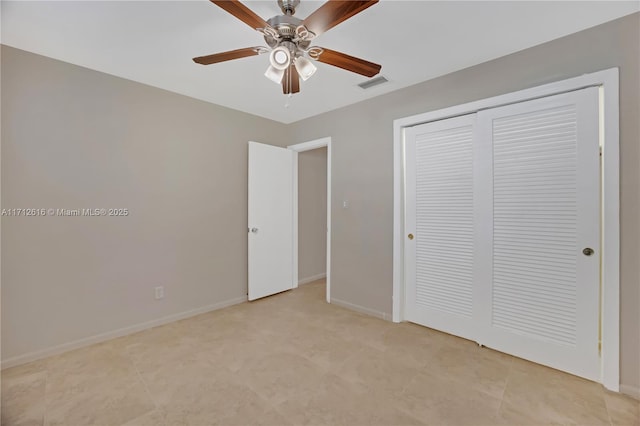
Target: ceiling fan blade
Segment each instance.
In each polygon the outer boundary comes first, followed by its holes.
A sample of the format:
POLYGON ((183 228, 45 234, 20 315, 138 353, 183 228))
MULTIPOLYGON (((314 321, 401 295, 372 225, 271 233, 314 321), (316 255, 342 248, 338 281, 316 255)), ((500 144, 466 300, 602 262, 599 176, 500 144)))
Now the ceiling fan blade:
POLYGON ((210 1, 242 21, 254 29, 270 27, 268 26, 270 25, 238 0, 210 0, 210 1))
POLYGON ((372 77, 379 73, 381 69, 381 65, 377 64, 361 59, 339 52, 324 48, 323 51, 319 56, 317 60, 324 63, 331 65, 359 74, 369 77, 372 77))
POLYGON ((199 64, 206 65, 242 58, 250 56, 260 55, 260 47, 251 47, 249 48, 244 48, 220 53, 204 56, 193 58, 193 61, 199 64))
POLYGON ((286 69, 282 80, 283 92, 284 94, 288 94, 297 93, 300 91, 300 87, 299 74, 295 66, 291 66, 286 69))
POLYGON ((378 0, 357 1, 353 0, 329 0, 323 5, 304 20, 302 24, 310 31, 314 33, 316 36, 327 31, 342 22, 359 13, 378 2, 378 0))

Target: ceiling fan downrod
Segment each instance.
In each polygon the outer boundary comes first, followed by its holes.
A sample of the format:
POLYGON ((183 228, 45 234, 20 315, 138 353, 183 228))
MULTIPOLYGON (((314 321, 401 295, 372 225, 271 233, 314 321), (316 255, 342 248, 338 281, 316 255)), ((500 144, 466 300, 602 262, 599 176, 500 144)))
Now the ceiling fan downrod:
POLYGON ((301 0, 278 0, 278 4, 280 8, 285 15, 291 16, 295 14, 295 8, 299 5, 300 1, 301 0))

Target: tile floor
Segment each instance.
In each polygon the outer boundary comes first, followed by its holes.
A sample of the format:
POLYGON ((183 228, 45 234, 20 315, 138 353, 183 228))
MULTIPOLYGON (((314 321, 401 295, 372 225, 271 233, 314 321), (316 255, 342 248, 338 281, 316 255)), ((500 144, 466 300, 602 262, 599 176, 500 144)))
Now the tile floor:
POLYGON ((567 424, 590 425, 639 425, 639 401, 604 391, 600 385, 477 346, 472 342, 408 323, 394 324, 324 303, 324 282, 317 282, 260 301, 238 305, 7 370, 2 371, 2 425, 139 426, 174 425, 485 425, 567 424))

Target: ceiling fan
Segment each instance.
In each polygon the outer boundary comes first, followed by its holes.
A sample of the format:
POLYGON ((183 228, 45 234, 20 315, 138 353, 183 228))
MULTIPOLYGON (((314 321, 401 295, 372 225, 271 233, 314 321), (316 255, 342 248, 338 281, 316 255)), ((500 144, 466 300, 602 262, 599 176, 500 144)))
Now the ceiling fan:
POLYGON ((301 0, 277 0, 283 14, 275 16, 265 21, 238 0, 209 0, 262 34, 268 47, 261 46, 245 48, 193 58, 194 62, 205 65, 262 54, 269 53, 270 65, 265 73, 266 77, 282 86, 284 94, 291 94, 300 92, 300 77, 304 82, 315 73, 316 67, 311 60, 328 64, 369 77, 375 76, 382 69, 380 65, 339 52, 325 48, 310 45, 314 38, 378 2, 378 0, 359 1, 353 0, 329 0, 304 20, 294 17, 295 11, 301 0))

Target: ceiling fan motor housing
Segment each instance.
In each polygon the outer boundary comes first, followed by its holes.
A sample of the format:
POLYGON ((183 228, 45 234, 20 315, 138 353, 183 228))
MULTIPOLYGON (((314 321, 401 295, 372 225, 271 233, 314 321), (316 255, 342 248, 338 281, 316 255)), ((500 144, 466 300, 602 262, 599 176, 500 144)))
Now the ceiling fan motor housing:
MULTIPOLYGON (((287 15, 280 15, 270 18, 267 22, 278 34, 280 36, 280 40, 275 38, 267 32, 263 33, 265 42, 269 47, 273 48, 279 45, 280 41, 292 41, 296 36, 296 29, 302 24, 302 20, 293 16, 287 15)), ((311 40, 298 40, 297 44, 300 48, 305 49, 310 45, 311 40)))

